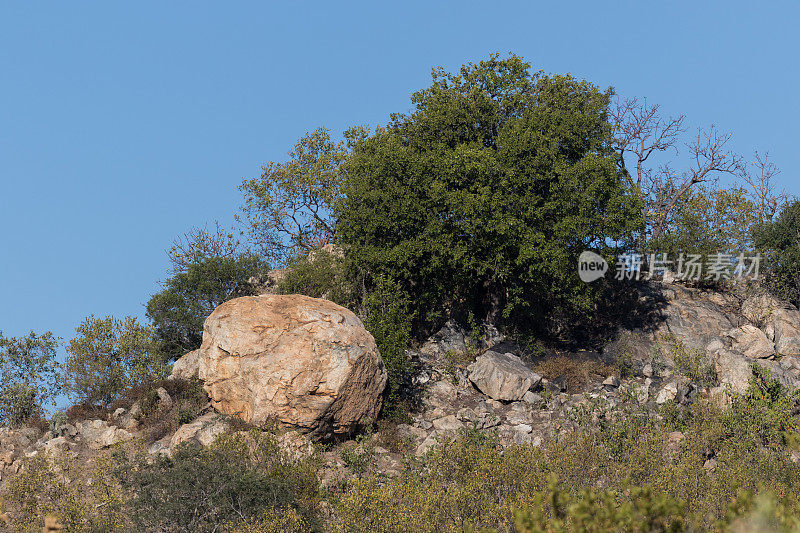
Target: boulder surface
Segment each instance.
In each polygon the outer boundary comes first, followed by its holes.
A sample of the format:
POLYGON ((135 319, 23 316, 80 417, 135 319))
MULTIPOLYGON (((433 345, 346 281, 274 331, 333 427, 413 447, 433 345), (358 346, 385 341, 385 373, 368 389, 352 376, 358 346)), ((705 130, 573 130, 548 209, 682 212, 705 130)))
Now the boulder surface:
POLYGON ((521 400, 527 391, 540 383, 542 378, 527 367, 520 358, 510 353, 503 354, 492 351, 487 351, 468 367, 469 378, 479 390, 494 400, 511 401, 521 400))
POLYGON ((356 315, 344 308, 329 301, 297 295, 267 295, 233 299, 218 306, 205 322, 202 343, 198 356, 198 374, 216 409, 225 414, 234 415, 251 424, 261 425, 271 421, 319 436, 348 433, 361 423, 378 415, 387 374, 375 342, 356 315))

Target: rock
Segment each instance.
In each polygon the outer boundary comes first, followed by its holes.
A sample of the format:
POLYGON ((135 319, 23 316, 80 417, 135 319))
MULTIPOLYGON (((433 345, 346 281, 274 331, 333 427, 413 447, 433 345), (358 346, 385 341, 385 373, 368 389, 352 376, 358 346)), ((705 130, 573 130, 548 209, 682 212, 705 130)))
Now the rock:
POLYGON ((168 393, 163 387, 159 387, 156 391, 159 398, 158 403, 158 407, 160 410, 167 411, 173 407, 173 401, 171 397, 168 393))
POLYGON ((719 336, 723 332, 730 330, 734 325, 719 305, 726 302, 717 302, 701 292, 677 286, 671 286, 663 292, 669 304, 661 311, 665 317, 665 322, 659 332, 666 333, 672 333, 689 349, 702 350, 712 338, 719 336))
POLYGON ((708 395, 711 405, 719 409, 724 410, 731 406, 732 400, 730 395, 726 386, 718 386, 710 389, 708 395))
POLYGON ((187 353, 175 361, 171 372, 170 379, 176 379, 191 380, 198 377, 201 350, 197 349, 187 353))
POLYGON ((109 426, 108 423, 102 420, 90 420, 76 423, 76 428, 78 433, 91 449, 97 450, 109 447, 119 443, 130 440, 134 437, 128 432, 115 426, 109 426))
POLYGON ((528 434, 532 432, 532 428, 530 425, 526 424, 520 424, 514 427, 516 431, 528 434))
POLYGON ((774 337, 776 353, 780 355, 800 355, 800 311, 789 304, 781 301, 767 294, 761 294, 747 299, 742 305, 742 314, 754 325, 770 330, 774 337))
POLYGON ((467 352, 467 333, 453 320, 448 320, 442 328, 424 342, 419 351, 425 360, 432 361, 444 355, 448 352, 459 353, 467 352))
POLYGON ((349 433, 361 423, 375 419, 380 409, 382 392, 386 384, 387 374, 373 337, 365 330, 360 320, 350 311, 329 301, 297 295, 263 295, 233 299, 217 307, 205 322, 198 374, 216 409, 223 413, 237 416, 249 423, 259 425, 274 419, 285 426, 320 436, 349 433))
POLYGON ((535 407, 539 407, 544 404, 544 400, 542 396, 538 394, 531 391, 526 391, 522 399, 525 402, 535 407))
POLYGON ((199 417, 192 422, 182 425, 174 434, 170 440, 169 447, 173 449, 180 444, 189 441, 194 441, 204 446, 208 446, 212 444, 217 437, 225 432, 230 424, 217 414, 212 412, 199 417))
POLYGON ((667 439, 665 447, 667 451, 672 452, 676 452, 680 450, 681 442, 685 439, 685 435, 679 431, 673 431, 667 435, 667 439))
POLYGON ((763 359, 755 360, 755 363, 762 367, 767 368, 771 373, 771 377, 777 380, 786 388, 791 392, 799 388, 800 388, 800 380, 796 375, 776 361, 763 359))
POLYGON ((443 431, 456 431, 463 428, 464 424, 457 419, 455 415, 449 415, 433 420, 433 426, 436 430, 443 431))
POLYGON ((608 376, 602 383, 602 385, 613 388, 616 388, 620 386, 620 381, 617 377, 613 376, 608 376))
POLYGON ((469 423, 473 423, 477 421, 478 417, 475 412, 471 409, 467 408, 459 409, 456 415, 459 420, 469 423))
POLYGON ((678 391, 676 383, 672 382, 665 385, 659 392, 656 398, 655 402, 658 404, 663 404, 669 401, 675 400, 678 391))
POLYGON ((526 392, 540 383, 542 378, 527 367, 520 358, 510 353, 502 354, 491 351, 487 351, 468 367, 470 381, 482 392, 494 400, 515 401, 522 399, 526 392))
POLYGON ((290 430, 278 435, 277 440, 278 445, 288 456, 294 460, 298 460, 312 455, 314 451, 314 446, 312 442, 306 435, 294 430, 290 430))
POLYGON ((724 349, 717 352, 715 359, 715 365, 717 376, 721 384, 726 384, 730 386, 732 391, 740 394, 744 394, 747 388, 749 380, 752 375, 752 371, 750 366, 751 361, 743 356, 724 349))
POLYGON ((647 365, 646 363, 642 369, 642 374, 646 377, 651 377, 655 374, 654 373, 652 364, 648 363, 647 365))
POLYGON ((775 355, 775 347, 762 330, 750 324, 746 324, 728 331, 727 336, 732 339, 732 350, 741 353, 747 357, 753 359, 769 358, 775 355))
POLYGON ((704 464, 704 467, 707 471, 712 472, 716 470, 717 466, 717 461, 713 458, 706 460, 704 464))

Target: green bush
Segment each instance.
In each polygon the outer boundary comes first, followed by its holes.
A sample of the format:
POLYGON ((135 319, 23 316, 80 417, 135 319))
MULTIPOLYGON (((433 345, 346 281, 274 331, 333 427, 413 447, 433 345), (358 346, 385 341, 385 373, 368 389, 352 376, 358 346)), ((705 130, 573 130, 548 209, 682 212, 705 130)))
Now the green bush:
POLYGON ((61 369, 56 360, 56 352, 59 341, 49 332, 39 335, 33 332, 24 337, 4 337, 0 330, 0 424, 18 426, 33 418, 43 416, 44 405, 55 399, 60 390, 60 381, 61 369))
POLYGON ((123 485, 133 495, 125 508, 139 531, 203 532, 214 531, 242 520, 257 520, 273 510, 293 508, 308 522, 313 521, 319 483, 314 462, 290 460, 280 449, 270 435, 253 431, 247 437, 239 434, 221 436, 209 449, 187 444, 179 446, 172 457, 161 457, 150 463, 144 461, 133 468, 119 469, 123 485))
POLYGON ((261 259, 253 256, 236 256, 234 257, 201 257, 187 265, 185 271, 177 272, 164 283, 164 290, 152 296, 147 305, 147 315, 152 321, 161 352, 171 359, 175 359, 200 346, 204 321, 218 305, 232 298, 254 294, 254 287, 248 280, 252 277, 260 279, 266 275, 268 267, 261 259))
POLYGON ((439 320, 448 308, 466 315, 504 319, 522 327, 544 324, 548 320, 582 315, 596 303, 600 284, 583 284, 575 274, 578 255, 589 247, 611 256, 610 243, 628 242, 642 223, 638 201, 617 171, 608 116, 610 90, 604 93, 589 83, 566 76, 547 76, 529 71, 531 66, 515 55, 502 60, 496 55, 478 64, 465 65, 458 74, 435 69, 431 86, 412 95, 413 113, 393 115, 390 123, 367 136, 361 129, 349 133, 352 150, 345 164, 344 198, 337 204, 337 236, 352 260, 371 275, 385 275, 399 283, 418 312, 416 319, 422 323, 439 320))
POLYGON ((290 261, 284 276, 277 284, 277 292, 281 294, 301 294, 316 298, 324 298, 344 306, 352 305, 353 301, 352 289, 348 284, 344 259, 341 255, 329 251, 323 248, 318 248, 310 253, 297 256, 290 261))
POLYGON ((120 320, 113 317, 97 318, 89 316, 76 328, 77 336, 67 344, 68 357, 65 362, 65 390, 73 400, 86 404, 108 406, 125 390, 165 376, 166 368, 164 357, 159 351, 151 328, 140 324, 133 316, 120 320))
POLYGON ((785 206, 774 221, 763 224, 756 228, 753 235, 755 246, 763 255, 766 260, 766 269, 765 276, 767 284, 773 294, 800 307, 800 246, 800 201, 796 201, 785 206))
POLYGON ((591 402, 576 407, 577 430, 563 432, 539 447, 510 445, 502 451, 490 435, 467 429, 455 438, 445 438, 422 459, 408 462, 400 476, 390 479, 368 474, 351 482, 336 501, 337 531, 427 532, 496 531, 675 531, 721 530, 767 521, 787 530, 800 519, 800 466, 790 460, 784 437, 795 430, 791 406, 793 400, 765 373, 756 373, 747 394, 735 399, 731 408, 723 412, 700 402, 680 414, 684 438, 677 446, 670 443, 670 432, 676 430, 669 420, 654 418, 633 399, 626 399, 612 411, 591 402), (716 464, 714 468, 706 466, 710 456, 716 464))
POLYGON ((410 378, 412 367, 406 352, 411 340, 411 324, 414 317, 408 297, 397 283, 385 276, 379 276, 376 280, 376 286, 367 296, 364 303, 367 310, 367 316, 364 323, 368 331, 373 335, 387 370, 388 378, 384 395, 387 401, 384 410, 391 410, 401 398, 401 392, 410 378))
POLYGON ((67 532, 74 533, 113 532, 125 530, 126 520, 121 511, 123 495, 114 475, 114 462, 107 454, 96 457, 90 466, 86 467, 64 455, 55 456, 44 451, 26 459, 20 474, 9 480, 4 491, 5 502, 12 518, 13 531, 24 532, 42 532, 43 518, 47 515, 55 516, 67 532))

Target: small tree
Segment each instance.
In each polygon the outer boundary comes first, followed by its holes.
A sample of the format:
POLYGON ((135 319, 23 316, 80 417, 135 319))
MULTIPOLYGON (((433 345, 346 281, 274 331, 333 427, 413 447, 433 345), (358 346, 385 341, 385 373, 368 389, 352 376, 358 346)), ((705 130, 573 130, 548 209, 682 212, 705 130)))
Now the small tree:
POLYGON ((191 350, 198 348, 202 341, 202 332, 204 319, 221 303, 236 297, 254 294, 254 286, 249 280, 254 277, 259 279, 267 274, 268 266, 260 259, 253 256, 238 256, 234 257, 205 257, 188 264, 185 272, 177 272, 164 283, 164 290, 152 296, 147 305, 147 315, 151 320, 155 329, 155 335, 159 343, 159 350, 166 355, 168 359, 174 359, 191 350))
POLYGON ((67 350, 69 354, 65 363, 65 389, 72 398, 81 402, 106 406, 119 396, 121 392, 127 388, 145 383, 150 380, 164 377, 165 373, 164 357, 157 350, 152 328, 139 324, 135 318, 131 317, 120 320, 113 317, 97 318, 89 315, 76 330, 77 336, 68 343, 67 350))
POLYGON ((757 227, 754 232, 754 241, 757 248, 765 256, 767 269, 766 276, 767 283, 771 291, 778 297, 789 301, 800 307, 800 200, 795 200, 792 204, 787 204, 774 221, 765 223, 757 227))
POLYGON ((263 249, 264 256, 278 264, 284 264, 291 258, 332 242, 334 233, 333 206, 336 200, 341 197, 342 174, 341 166, 346 154, 344 143, 333 143, 327 129, 320 128, 301 138, 289 154, 291 159, 284 163, 269 162, 264 166, 260 177, 244 180, 239 188, 244 194, 244 203, 241 208, 252 240, 263 249))
POLYGON ((215 222, 213 228, 206 227, 193 227, 183 235, 175 239, 167 252, 174 273, 186 272, 191 264, 207 259, 218 257, 229 259, 234 259, 244 254, 241 243, 236 239, 233 232, 226 230, 220 226, 219 222, 215 222))
POLYGON ((14 337, 5 338, 0 330, 0 422, 6 425, 19 425, 43 412, 44 405, 54 400, 60 389, 60 367, 56 360, 58 341, 50 331, 39 335, 31 331, 27 336, 18 338, 14 337))

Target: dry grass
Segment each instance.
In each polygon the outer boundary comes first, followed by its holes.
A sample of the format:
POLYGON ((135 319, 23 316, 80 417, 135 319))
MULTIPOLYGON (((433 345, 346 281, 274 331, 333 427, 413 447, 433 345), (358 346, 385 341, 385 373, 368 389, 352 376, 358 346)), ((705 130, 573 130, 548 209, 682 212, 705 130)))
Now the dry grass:
POLYGON ((542 360, 534 364, 532 369, 550 381, 563 377, 569 392, 579 392, 584 390, 590 382, 604 379, 609 376, 618 374, 617 369, 605 362, 597 356, 571 355, 556 355, 542 360))

